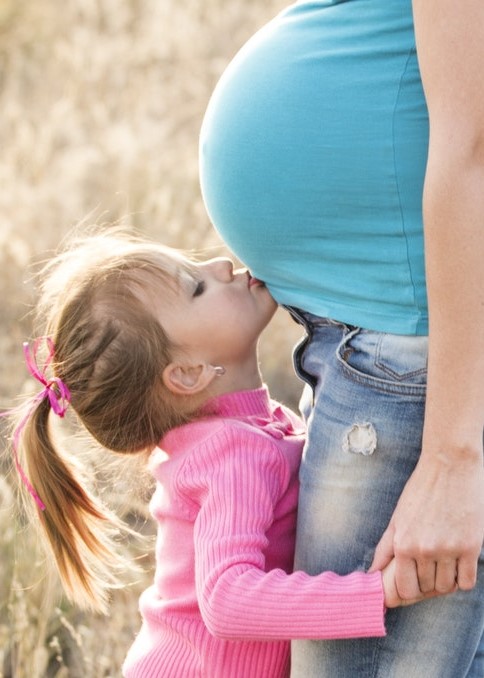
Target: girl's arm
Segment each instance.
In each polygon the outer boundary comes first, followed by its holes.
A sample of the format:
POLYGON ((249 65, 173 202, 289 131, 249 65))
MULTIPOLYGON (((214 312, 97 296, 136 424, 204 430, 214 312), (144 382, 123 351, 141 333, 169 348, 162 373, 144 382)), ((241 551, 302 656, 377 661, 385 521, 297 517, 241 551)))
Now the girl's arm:
POLYGON ((456 580, 460 589, 471 589, 476 581, 477 561, 484 537, 484 477, 483 454, 484 397, 484 4, 481 0, 412 0, 419 61, 430 117, 429 153, 424 192, 425 249, 430 321, 427 405, 421 458, 401 497, 388 528, 379 545, 372 568, 382 568, 394 553, 396 558, 396 584, 401 597, 412 598, 420 591, 450 592, 456 580))
MULTIPOLYGON (((200 508, 194 530, 197 595, 204 623, 213 635, 229 639, 281 640, 295 638, 326 638, 384 636, 384 602, 381 573, 369 574, 358 572, 343 577, 329 572, 313 577, 303 572, 288 574, 279 568, 266 573, 264 552, 267 547, 267 532, 274 521, 274 507, 287 488, 288 470, 285 460, 273 442, 260 435, 232 433, 226 429, 223 435, 212 437, 204 449, 198 451, 191 474, 200 488, 200 508)), ((294 544, 290 539, 288 549, 294 544)))

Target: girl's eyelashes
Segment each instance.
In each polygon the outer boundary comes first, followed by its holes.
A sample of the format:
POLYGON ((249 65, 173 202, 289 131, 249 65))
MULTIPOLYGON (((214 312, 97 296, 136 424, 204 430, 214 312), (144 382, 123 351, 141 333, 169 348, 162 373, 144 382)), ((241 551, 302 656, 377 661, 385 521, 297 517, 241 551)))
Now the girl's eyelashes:
POLYGON ((196 282, 195 291, 194 289, 193 297, 197 297, 201 295, 205 290, 205 282, 202 280, 200 280, 196 282))

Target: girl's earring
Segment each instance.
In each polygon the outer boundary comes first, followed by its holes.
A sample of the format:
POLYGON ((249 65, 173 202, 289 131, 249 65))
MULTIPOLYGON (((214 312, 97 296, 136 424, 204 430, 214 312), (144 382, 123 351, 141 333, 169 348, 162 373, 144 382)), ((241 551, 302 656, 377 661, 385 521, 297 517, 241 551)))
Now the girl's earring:
POLYGON ((225 374, 226 371, 224 367, 222 366, 213 366, 214 371, 217 376, 221 376, 225 374))

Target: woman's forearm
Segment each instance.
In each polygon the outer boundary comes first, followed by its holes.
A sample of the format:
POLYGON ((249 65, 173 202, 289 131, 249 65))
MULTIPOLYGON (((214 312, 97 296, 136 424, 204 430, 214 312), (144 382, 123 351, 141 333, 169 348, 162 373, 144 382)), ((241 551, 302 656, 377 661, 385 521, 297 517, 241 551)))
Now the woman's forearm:
MULTIPOLYGON (((484 152, 481 157, 471 149, 452 148, 453 144, 460 144, 457 138, 450 143, 440 142, 441 148, 433 149, 431 144, 424 196, 424 210, 426 266, 430 319, 428 383, 423 453, 434 453, 445 456, 448 463, 474 463, 482 465, 482 440, 484 421, 484 152)), ((484 131, 481 147, 484 151, 484 131)))

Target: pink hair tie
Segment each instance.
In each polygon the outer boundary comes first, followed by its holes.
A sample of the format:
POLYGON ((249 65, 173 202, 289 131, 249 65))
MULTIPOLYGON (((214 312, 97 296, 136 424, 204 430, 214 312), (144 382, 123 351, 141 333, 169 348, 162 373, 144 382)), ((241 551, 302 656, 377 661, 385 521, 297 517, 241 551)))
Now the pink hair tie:
MULTIPOLYGON (((34 339, 32 351, 28 342, 24 342, 23 350, 27 367, 31 375, 45 387, 33 399, 30 407, 14 431, 13 440, 13 447, 14 463, 22 481, 37 504, 40 510, 44 511, 46 507, 29 481, 20 463, 18 456, 18 447, 20 435, 25 425, 40 401, 48 398, 52 409, 58 416, 63 417, 70 401, 71 395, 69 390, 65 383, 58 377, 47 379, 45 375, 47 369, 53 358, 55 349, 52 340, 48 337, 34 339), (40 344, 45 339, 49 352, 41 370, 37 363, 37 355, 40 344)), ((9 413, 1 413, 4 415, 9 413)))
POLYGON ((37 352, 42 338, 35 339, 33 343, 33 348, 31 352, 28 341, 23 343, 23 350, 28 370, 45 388, 36 396, 34 402, 37 402, 47 397, 49 399, 52 410, 59 416, 63 417, 70 401, 70 391, 60 378, 56 377, 47 380, 45 376, 46 371, 53 358, 55 350, 54 345, 50 337, 46 337, 45 341, 49 350, 47 357, 41 371, 37 364, 37 352))

